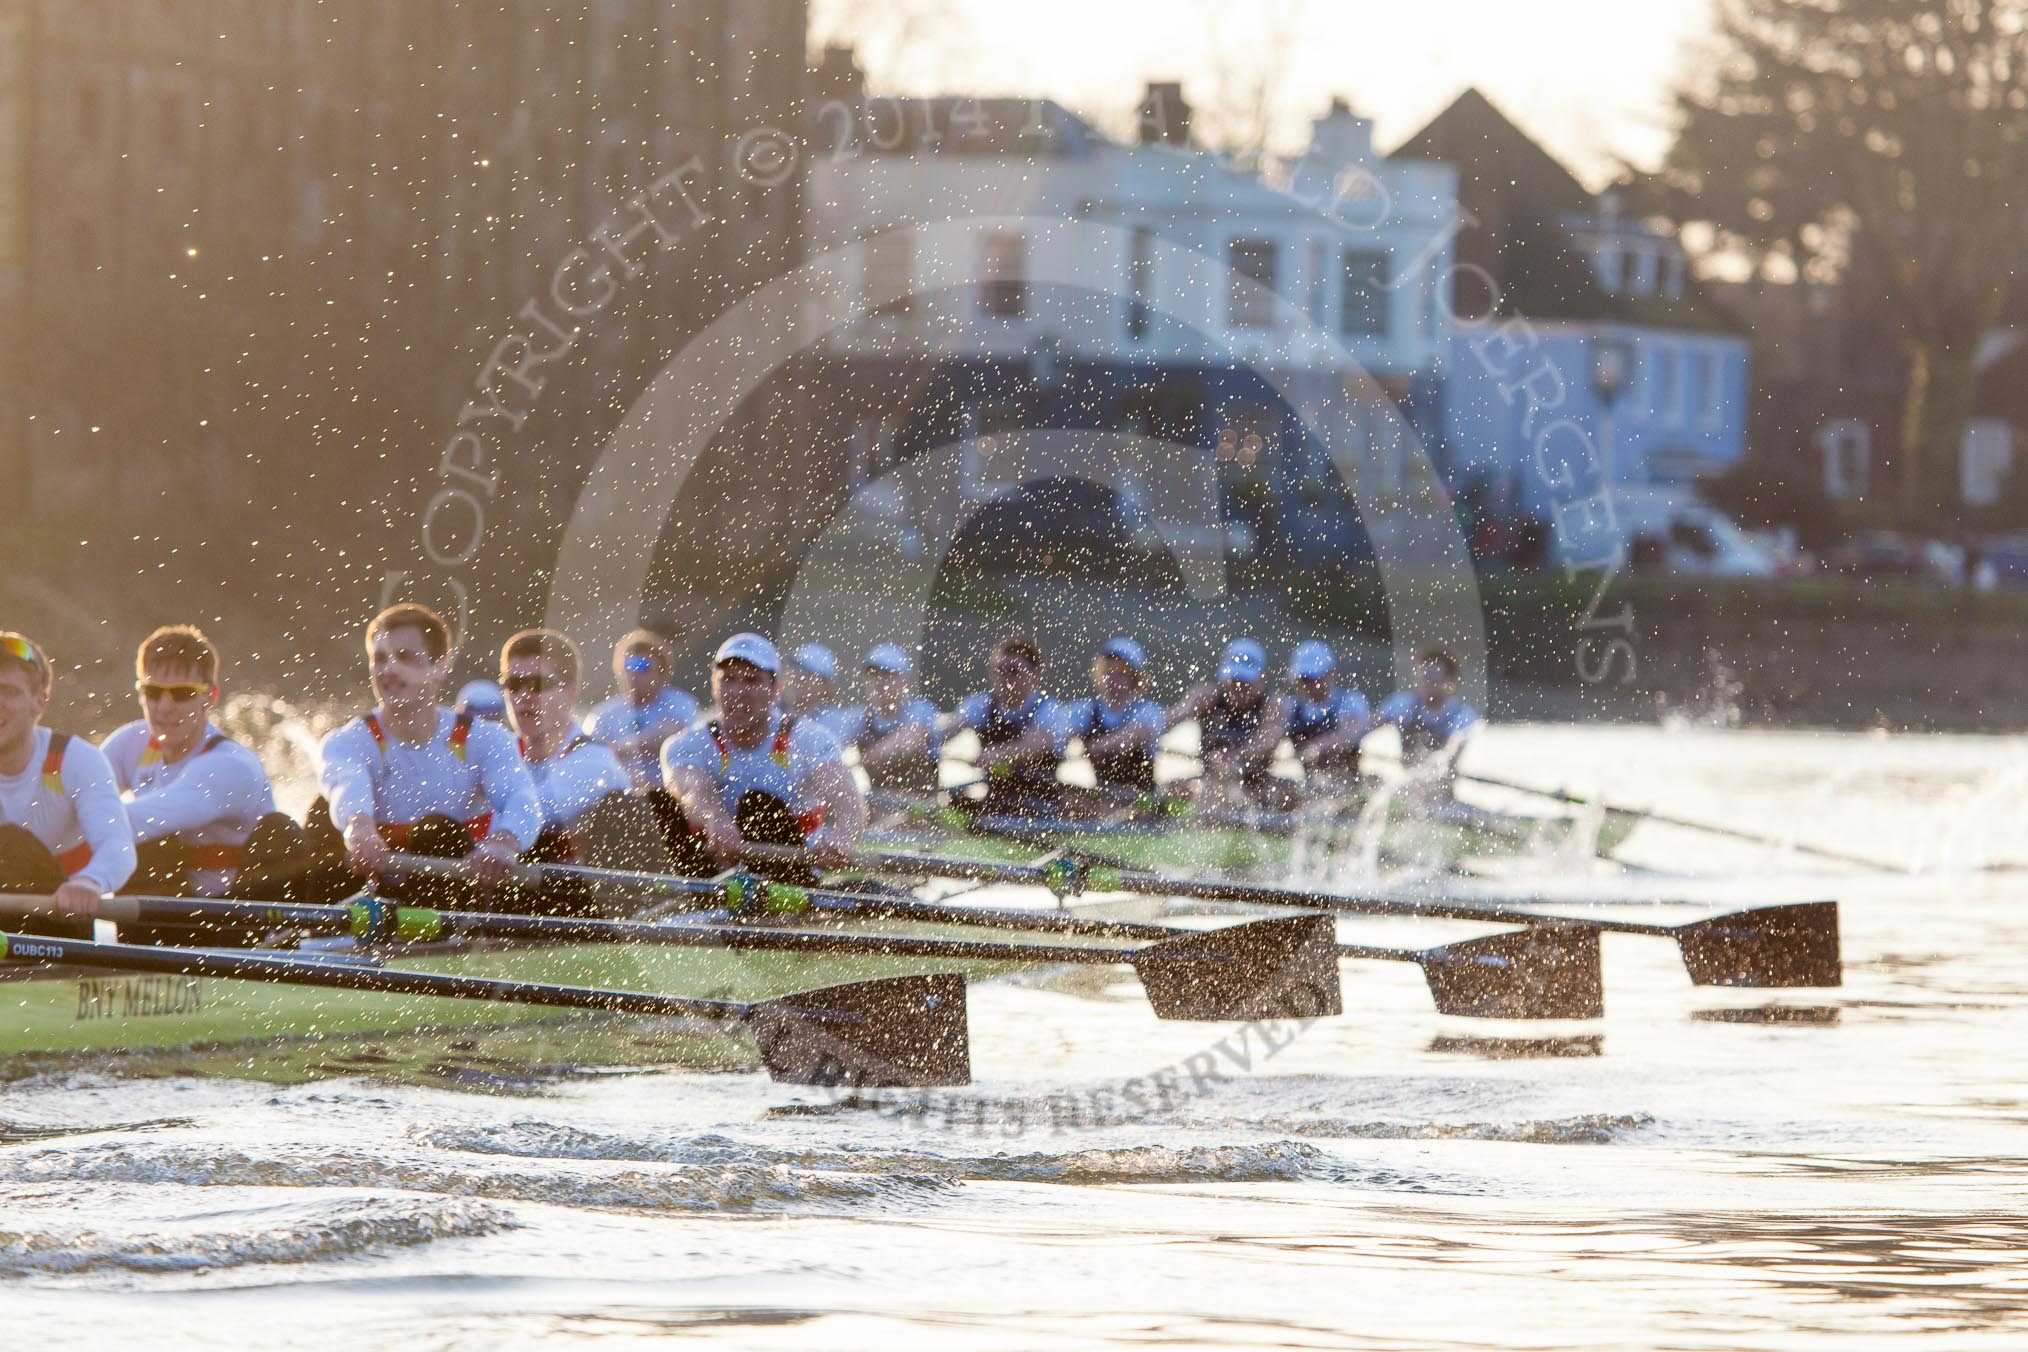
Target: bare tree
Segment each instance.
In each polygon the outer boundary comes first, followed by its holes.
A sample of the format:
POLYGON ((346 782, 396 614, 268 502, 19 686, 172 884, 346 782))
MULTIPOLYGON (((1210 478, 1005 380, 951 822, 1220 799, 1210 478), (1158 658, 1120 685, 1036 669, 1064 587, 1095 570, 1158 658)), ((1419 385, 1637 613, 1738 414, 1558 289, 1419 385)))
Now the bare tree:
POLYGON ((873 87, 893 91, 912 89, 935 81, 952 53, 965 43, 967 30, 960 8, 953 0, 816 0, 810 11, 810 35, 814 46, 852 46, 873 87))
POLYGON ((1678 220, 1709 222, 1726 246, 1792 261, 1799 273, 1837 267, 1847 240, 1866 257, 1852 275, 1877 276, 1890 311, 1899 319, 1910 365, 1902 431, 1902 503, 1909 513, 1940 514, 1951 501, 1951 473, 1975 392, 1977 345, 2001 314, 2028 235, 2028 0, 1720 0, 1716 67, 1703 85, 1678 92, 1679 133, 1661 173, 1665 205, 1678 220))
POLYGON ((1266 0, 1247 6, 1216 5, 1208 25, 1210 91, 1193 120, 1200 141, 1230 157, 1237 166, 1257 171, 1266 165, 1281 122, 1291 111, 1285 84, 1311 18, 1312 0, 1266 0))

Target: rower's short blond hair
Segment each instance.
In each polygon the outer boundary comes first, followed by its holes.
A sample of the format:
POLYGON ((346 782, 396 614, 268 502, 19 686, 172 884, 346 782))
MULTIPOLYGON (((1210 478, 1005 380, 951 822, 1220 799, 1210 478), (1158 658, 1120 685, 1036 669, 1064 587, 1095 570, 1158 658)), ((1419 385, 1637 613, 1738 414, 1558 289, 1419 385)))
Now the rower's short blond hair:
POLYGON ((427 606, 416 603, 400 603, 385 609, 370 622, 365 633, 365 644, 370 655, 375 640, 381 632, 401 628, 415 628, 422 634, 425 647, 432 661, 440 661, 448 655, 452 644, 450 627, 439 613, 427 606))
POLYGON ((580 681, 582 661, 579 647, 570 637, 559 631, 543 627, 517 632, 504 643, 500 653, 500 680, 504 683, 507 678, 509 663, 516 659, 542 658, 548 661, 559 680, 568 685, 577 685, 580 681))
POLYGON ((197 627, 189 625, 168 625, 157 628, 142 641, 136 653, 136 677, 143 679, 166 668, 186 668, 194 671, 206 685, 218 684, 219 655, 215 646, 197 627))
POLYGON ((42 695, 47 696, 53 691, 53 667, 45 649, 33 639, 14 631, 0 630, 0 670, 20 670, 28 674, 32 686, 39 688, 42 695), (30 655, 25 658, 10 650, 16 648, 24 650, 30 655))
POLYGON ((615 648, 613 656, 613 670, 616 677, 624 680, 625 671, 624 664, 626 658, 637 653, 645 653, 656 661, 665 677, 673 675, 673 656, 668 640, 648 628, 636 628, 621 639, 615 648))

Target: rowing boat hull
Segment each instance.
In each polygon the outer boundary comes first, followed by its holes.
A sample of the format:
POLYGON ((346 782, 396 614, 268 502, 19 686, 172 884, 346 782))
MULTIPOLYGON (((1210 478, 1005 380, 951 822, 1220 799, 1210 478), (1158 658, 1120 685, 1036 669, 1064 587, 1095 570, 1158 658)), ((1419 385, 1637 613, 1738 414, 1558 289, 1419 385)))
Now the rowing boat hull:
MULTIPOLYGON (((52 1055, 245 1045, 251 1049, 299 1040, 569 1023, 600 1023, 625 1036, 667 1021, 594 1014, 519 1004, 318 988, 293 984, 66 967, 25 966, 0 969, 0 1005, 9 1011, 0 1032, 0 1077, 45 1065, 52 1055)), ((983 965, 863 956, 810 957, 704 949, 598 945, 444 945, 384 954, 385 965, 404 969, 569 985, 654 991, 720 999, 753 1000, 829 984, 926 971, 987 971, 983 965)))
MULTIPOLYGON (((1033 857, 1042 841, 1087 847, 1126 867, 1179 874, 1276 875, 1301 862, 1315 863, 1323 856, 1357 857, 1361 844, 1354 821, 1343 819, 1306 823, 1282 831, 1177 820, 1172 823, 1122 825, 1068 821, 1034 821, 1033 841, 981 835, 954 837, 908 833, 893 838, 900 844, 935 845, 978 857, 1019 862, 1033 857)), ((1384 825, 1378 855, 1383 863, 1457 868, 1472 860, 1554 853, 1578 841, 1580 819, 1558 816, 1537 817, 1475 810, 1467 817, 1451 820, 1398 813, 1384 825)), ((1622 845, 1638 823, 1638 816, 1607 812, 1588 851, 1605 856, 1622 845)), ((1031 835, 1022 822, 1021 838, 1031 835)))

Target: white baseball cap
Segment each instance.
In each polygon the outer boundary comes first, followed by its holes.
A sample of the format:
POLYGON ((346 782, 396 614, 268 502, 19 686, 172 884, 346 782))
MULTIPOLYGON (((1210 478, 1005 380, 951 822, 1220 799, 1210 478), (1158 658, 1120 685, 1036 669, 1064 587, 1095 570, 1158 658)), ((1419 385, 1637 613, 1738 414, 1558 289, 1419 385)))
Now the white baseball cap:
POLYGON ((714 667, 730 661, 741 661, 772 674, 778 673, 780 664, 776 648, 768 639, 756 633, 744 632, 729 637, 718 649, 714 658, 714 667))

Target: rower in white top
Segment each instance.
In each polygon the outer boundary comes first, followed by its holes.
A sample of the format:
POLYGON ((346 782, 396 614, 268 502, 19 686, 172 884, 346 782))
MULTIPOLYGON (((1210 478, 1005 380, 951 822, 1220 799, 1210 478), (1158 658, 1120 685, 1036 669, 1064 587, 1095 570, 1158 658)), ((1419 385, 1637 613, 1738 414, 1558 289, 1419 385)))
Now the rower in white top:
MULTIPOLYGON (((143 717, 114 731, 102 745, 125 801, 140 861, 128 890, 158 894, 223 898, 233 889, 256 829, 277 812, 270 782, 257 754, 218 730, 209 717, 220 699, 219 656, 209 638, 192 626, 163 626, 147 636, 137 652, 135 686, 143 717)), ((292 836, 285 819, 277 817, 268 830, 292 836)))
POLYGON ((595 707, 583 722, 583 733, 615 750, 635 789, 657 789, 661 783, 659 755, 663 742, 695 721, 699 713, 699 702, 689 693, 670 684, 673 664, 668 642, 648 629, 636 629, 625 636, 615 648, 613 670, 619 694, 595 707))
POLYGON ((100 897, 126 883, 137 860, 132 834, 113 774, 104 754, 84 740, 40 726, 53 689, 53 669, 42 647, 17 632, 0 631, 0 891, 51 894, 56 914, 54 920, 26 919, 15 922, 26 931, 88 938, 100 897))
POLYGON ((580 688, 581 655, 575 643, 566 635, 551 629, 529 629, 511 636, 502 647, 500 685, 506 694, 511 723, 520 736, 520 749, 534 779, 544 822, 526 857, 545 862, 575 862, 585 860, 586 818, 613 796, 627 792, 629 779, 613 749, 578 733, 574 715, 580 688))
POLYGON ((843 744, 854 749, 873 789, 892 794, 927 795, 937 791, 941 745, 938 711, 930 701, 914 693, 914 662, 906 650, 893 642, 873 646, 863 659, 866 704, 843 710, 835 727, 843 744))
POLYGON ((773 644, 756 633, 738 633, 717 650, 711 681, 717 711, 670 740, 662 750, 663 779, 678 808, 670 845, 681 871, 702 875, 736 863, 746 842, 807 847, 817 867, 841 867, 855 850, 866 823, 867 807, 835 736, 815 722, 784 711, 778 705, 780 660, 773 644))
POLYGON ((376 707, 327 736, 322 745, 323 783, 332 822, 342 834, 347 858, 355 873, 377 877, 386 872, 392 850, 469 859, 473 879, 483 888, 497 888, 509 880, 520 852, 539 832, 542 816, 535 787, 513 734, 500 724, 455 713, 439 704, 450 662, 450 633, 442 618, 425 606, 407 604, 390 607, 368 624, 366 642, 376 707))

